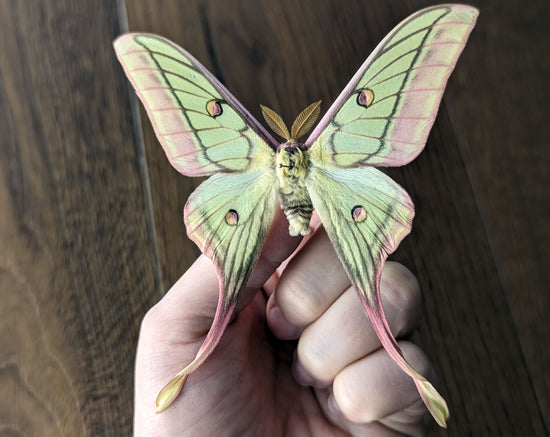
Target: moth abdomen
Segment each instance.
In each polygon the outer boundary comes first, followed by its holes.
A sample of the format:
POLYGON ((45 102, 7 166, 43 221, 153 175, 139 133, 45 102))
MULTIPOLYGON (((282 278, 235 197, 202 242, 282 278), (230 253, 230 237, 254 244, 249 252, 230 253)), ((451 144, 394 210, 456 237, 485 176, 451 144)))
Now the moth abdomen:
POLYGON ((313 210, 311 200, 305 184, 305 179, 308 168, 308 158, 307 153, 299 148, 299 144, 294 142, 288 142, 281 145, 278 152, 276 170, 279 181, 279 197, 281 205, 289 222, 289 232, 291 236, 302 235, 307 235, 309 232, 309 223, 313 210))
POLYGON ((313 206, 305 185, 295 185, 291 190, 285 191, 280 189, 279 196, 281 206, 289 222, 289 232, 291 236, 302 235, 307 235, 309 232, 309 223, 313 210, 313 206))
POLYGON ((307 221, 307 225, 309 226, 309 221, 311 217, 313 211, 313 207, 310 203, 309 205, 302 205, 292 206, 284 209, 285 214, 290 222, 293 220, 298 219, 298 217, 307 221))
POLYGON ((302 235, 303 236, 308 235, 310 231, 309 224, 313 210, 312 206, 302 206, 304 207, 284 209, 285 214, 289 222, 289 234, 292 236, 302 235))

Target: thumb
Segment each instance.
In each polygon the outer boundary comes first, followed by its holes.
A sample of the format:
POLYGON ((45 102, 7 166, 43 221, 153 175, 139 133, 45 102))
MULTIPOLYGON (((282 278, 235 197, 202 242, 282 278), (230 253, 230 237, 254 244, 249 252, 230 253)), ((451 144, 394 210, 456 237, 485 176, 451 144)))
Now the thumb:
MULTIPOLYGON (((219 283, 215 267, 212 261, 202 254, 193 264, 178 280, 158 303, 148 311, 146 319, 153 319, 150 324, 155 325, 155 330, 159 337, 166 343, 166 339, 173 338, 177 343, 195 341, 202 338, 211 325, 217 307, 219 296, 219 283)), ((282 211, 278 208, 262 249, 260 256, 243 292, 239 300, 238 310, 243 309, 250 301, 256 291, 260 289, 277 268, 294 250, 300 242, 300 238, 290 236, 288 230, 288 223, 282 211)))
MULTIPOLYGON (((162 411, 174 401, 184 385, 188 375, 198 368, 214 349, 222 335, 233 309, 221 312, 218 278, 213 263, 203 255, 193 265, 174 285, 160 302, 151 309, 145 317, 139 344, 154 344, 159 351, 173 351, 173 353, 165 353, 163 362, 159 362, 159 357, 151 357, 156 364, 155 372, 164 374, 177 363, 190 363, 175 376, 162 390, 157 398, 158 412, 162 411), (197 353, 195 345, 205 339, 197 353), (182 347, 182 344, 193 345, 193 347, 182 347), (195 359, 188 355, 196 352, 195 359)), ((277 211, 259 259, 239 300, 239 309, 244 308, 256 292, 273 273, 280 263, 289 256, 298 244, 301 239, 289 237, 288 224, 281 211, 277 211)))
POLYGON ((289 224, 281 208, 277 208, 274 219, 267 236, 259 258, 249 279, 245 288, 242 293, 236 310, 240 310, 246 307, 256 292, 262 287, 284 260, 288 258, 298 246, 302 238, 290 236, 288 228, 289 224))

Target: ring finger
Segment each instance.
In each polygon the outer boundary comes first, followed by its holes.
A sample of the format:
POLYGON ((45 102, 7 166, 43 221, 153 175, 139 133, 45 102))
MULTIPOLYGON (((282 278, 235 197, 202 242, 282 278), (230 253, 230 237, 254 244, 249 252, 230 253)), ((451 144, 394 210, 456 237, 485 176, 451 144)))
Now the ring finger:
MULTIPOLYGON (((304 329, 297 346, 297 361, 295 365, 295 372, 300 382, 318 387, 329 386, 337 374, 348 365, 382 347, 366 315, 358 295, 353 287, 349 287, 320 317, 304 329)), ((419 318, 420 298, 418 283, 412 274, 400 264, 388 261, 382 273, 380 288, 384 309, 388 323, 395 337, 402 337, 412 332, 419 318)))

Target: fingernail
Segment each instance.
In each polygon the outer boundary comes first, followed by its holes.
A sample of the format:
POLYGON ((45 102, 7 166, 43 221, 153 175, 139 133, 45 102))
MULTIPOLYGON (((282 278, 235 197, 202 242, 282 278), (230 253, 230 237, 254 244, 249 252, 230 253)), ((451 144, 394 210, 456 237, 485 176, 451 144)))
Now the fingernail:
POLYGON ((275 306, 269 312, 268 317, 269 325, 275 335, 279 338, 285 340, 296 339, 299 335, 299 330, 294 326, 290 324, 284 316, 282 312, 279 308, 275 306))
POLYGON ((335 415, 341 415, 342 413, 336 401, 333 393, 331 393, 328 398, 328 406, 330 411, 335 415))
POLYGON ((312 386, 315 382, 313 378, 308 374, 299 362, 295 360, 293 366, 293 374, 296 381, 301 385, 308 386, 312 386))

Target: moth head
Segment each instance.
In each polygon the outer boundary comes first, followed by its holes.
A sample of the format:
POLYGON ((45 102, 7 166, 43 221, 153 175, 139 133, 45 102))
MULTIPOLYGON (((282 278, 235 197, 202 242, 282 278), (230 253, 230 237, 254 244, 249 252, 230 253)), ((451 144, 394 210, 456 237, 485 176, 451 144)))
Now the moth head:
POLYGON ((292 125, 290 132, 289 131, 281 116, 271 109, 260 104, 262 114, 265 120, 274 133, 286 140, 288 142, 295 142, 309 131, 313 126, 317 120, 320 113, 320 106, 321 102, 320 100, 305 108, 296 118, 292 125))

